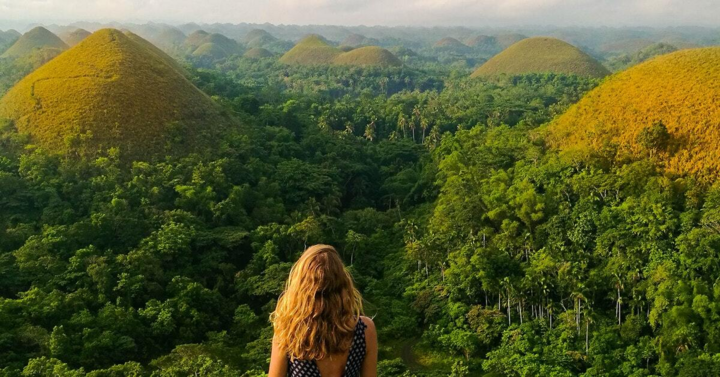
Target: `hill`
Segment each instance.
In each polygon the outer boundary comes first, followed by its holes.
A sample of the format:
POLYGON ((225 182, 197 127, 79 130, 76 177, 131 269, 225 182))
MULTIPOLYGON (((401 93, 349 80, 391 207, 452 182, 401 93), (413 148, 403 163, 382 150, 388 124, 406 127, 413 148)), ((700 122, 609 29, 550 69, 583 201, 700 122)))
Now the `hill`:
POLYGON ((354 47, 372 45, 376 45, 380 43, 377 39, 371 38, 366 37, 360 34, 356 34, 351 34, 344 39, 340 44, 340 46, 347 46, 354 47))
POLYGON ((608 75, 609 71, 593 58, 568 43, 553 38, 543 37, 536 37, 522 40, 508 48, 485 63, 473 73, 471 77, 488 77, 502 75, 516 75, 530 73, 560 73, 599 78, 608 75))
POLYGON ((576 151, 585 154, 603 148, 607 151, 616 150, 617 159, 646 153, 654 154, 665 169, 675 173, 710 174, 716 177, 720 171, 720 48, 705 48, 680 51, 658 57, 616 75, 588 94, 565 114, 550 125, 548 139, 551 145, 565 151, 576 151))
POLYGON ((241 41, 243 43, 249 48, 263 47, 269 44, 276 42, 278 39, 265 30, 259 29, 253 29, 244 36, 241 41))
POLYGON ((635 39, 630 39, 612 42, 601 45, 599 49, 601 53, 610 54, 629 54, 634 53, 654 44, 655 43, 651 40, 639 38, 633 38, 635 39))
POLYGON ((190 49, 190 52, 192 52, 203 44, 207 42, 207 38, 208 38, 210 34, 203 30, 197 30, 188 35, 183 44, 185 46, 190 49))
POLYGON ((242 53, 243 49, 237 42, 221 34, 216 33, 210 34, 201 30, 193 33, 188 36, 184 43, 185 46, 188 47, 188 53, 196 57, 207 57, 219 59, 232 55, 242 53))
POLYGON ((464 44, 458 40, 450 37, 446 37, 436 42, 433 46, 434 49, 454 51, 464 51, 468 50, 468 46, 464 44))
POLYGON ((21 34, 15 30, 1 31, 0 29, 0 53, 4 52, 8 48, 17 41, 21 34))
POLYGON ((86 38, 92 34, 88 31, 83 29, 76 29, 76 30, 66 33, 60 35, 60 37, 67 45, 72 47, 76 45, 86 38))
POLYGON ((160 48, 166 51, 173 51, 177 48, 183 44, 187 37, 182 31, 176 28, 172 27, 164 27, 160 32, 155 35, 149 40, 155 45, 160 48))
POLYGON ((494 36, 496 42, 501 49, 505 49, 515 44, 516 43, 528 38, 526 35, 514 33, 506 33, 504 34, 498 34, 494 36))
POLYGON ((5 51, 1 57, 10 57, 15 58, 30 55, 36 50, 46 48, 61 50, 66 50, 69 46, 53 33, 42 27, 36 27, 21 36, 9 49, 5 51))
POLYGON ((209 42, 205 43, 196 49, 192 54, 192 56, 197 57, 203 57, 212 59, 217 60, 225 58, 230 54, 226 51, 216 43, 209 42))
POLYGON ((291 49, 280 58, 281 63, 293 65, 317 65, 332 64, 335 58, 340 55, 342 51, 332 46, 323 38, 317 35, 309 35, 301 40, 291 49))
POLYGON ((92 154, 110 147, 119 147, 125 159, 149 158, 163 153, 170 138, 183 145, 181 149, 191 150, 203 145, 214 134, 215 128, 230 123, 210 98, 194 86, 165 59, 148 47, 149 42, 140 43, 137 36, 112 29, 104 29, 95 33, 76 46, 43 66, 23 79, 0 100, 0 117, 12 120, 20 132, 28 133, 35 142, 50 152, 63 154, 68 152, 92 154))
POLYGON ((270 58, 274 56, 274 54, 268 50, 263 48, 253 48, 245 52, 243 56, 247 58, 257 59, 266 58, 270 58))
POLYGON ((366 47, 361 47, 342 54, 338 56, 334 59, 333 63, 339 65, 365 66, 392 67, 401 66, 402 62, 388 50, 375 46, 368 46, 366 47))
POLYGON ((619 56, 617 56, 607 60, 606 65, 613 71, 620 71, 636 65, 655 57, 674 52, 679 49, 675 46, 664 43, 656 43, 658 44, 653 44, 633 54, 626 54, 619 56))

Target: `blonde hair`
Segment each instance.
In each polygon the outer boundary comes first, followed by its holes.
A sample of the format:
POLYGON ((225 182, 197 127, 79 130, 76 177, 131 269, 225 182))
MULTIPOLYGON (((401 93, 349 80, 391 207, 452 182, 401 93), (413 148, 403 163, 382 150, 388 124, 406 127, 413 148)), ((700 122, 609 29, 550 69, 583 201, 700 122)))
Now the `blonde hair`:
POLYGON ((343 264, 337 251, 330 245, 315 245, 306 250, 292 268, 284 290, 279 299, 275 310, 270 317, 274 327, 274 342, 287 353, 291 360, 320 360, 335 353, 346 351, 350 348, 356 322, 362 312, 362 297, 355 287, 351 276, 343 264))

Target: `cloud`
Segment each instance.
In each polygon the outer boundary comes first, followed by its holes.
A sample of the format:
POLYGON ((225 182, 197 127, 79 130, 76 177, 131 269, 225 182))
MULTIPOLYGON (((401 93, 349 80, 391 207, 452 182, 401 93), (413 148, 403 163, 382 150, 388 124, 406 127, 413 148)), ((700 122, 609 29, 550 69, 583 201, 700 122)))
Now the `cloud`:
POLYGON ((580 25, 595 26, 644 25, 657 26, 694 24, 712 26, 720 25, 720 2, 715 0, 201 0, 0 0, 0 18, 8 20, 40 21, 59 20, 65 21, 92 20, 198 22, 261 22, 307 24, 419 25, 424 26, 440 25, 493 26, 528 24, 539 25, 580 25))

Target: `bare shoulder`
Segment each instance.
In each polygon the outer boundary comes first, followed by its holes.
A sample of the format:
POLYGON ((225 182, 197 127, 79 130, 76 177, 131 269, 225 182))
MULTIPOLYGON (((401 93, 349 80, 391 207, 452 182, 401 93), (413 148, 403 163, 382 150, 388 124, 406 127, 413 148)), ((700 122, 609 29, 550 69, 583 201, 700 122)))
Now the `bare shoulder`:
POLYGON ((376 327, 373 320, 370 317, 362 316, 360 317, 362 321, 366 326, 367 327, 366 332, 370 332, 371 334, 375 334, 376 332, 376 327))

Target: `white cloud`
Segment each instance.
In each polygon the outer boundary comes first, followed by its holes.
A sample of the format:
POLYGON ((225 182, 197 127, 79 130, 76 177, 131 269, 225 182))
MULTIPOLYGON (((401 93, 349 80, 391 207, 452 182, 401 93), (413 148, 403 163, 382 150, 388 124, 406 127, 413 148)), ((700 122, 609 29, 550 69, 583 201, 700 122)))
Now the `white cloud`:
POLYGON ((0 0, 0 19, 10 20, 41 21, 109 20, 225 22, 247 22, 348 24, 425 25, 516 25, 520 24, 593 25, 682 25, 687 24, 720 25, 720 1, 712 0, 200 0, 0 0))

